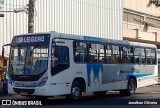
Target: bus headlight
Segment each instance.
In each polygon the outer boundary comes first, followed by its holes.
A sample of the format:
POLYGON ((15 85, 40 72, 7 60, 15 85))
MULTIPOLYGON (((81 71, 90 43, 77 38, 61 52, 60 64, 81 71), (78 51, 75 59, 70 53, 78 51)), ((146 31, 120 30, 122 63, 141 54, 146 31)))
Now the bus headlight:
POLYGON ((45 85, 46 81, 47 81, 48 77, 44 77, 46 78, 43 78, 41 82, 39 84, 40 87, 45 85))

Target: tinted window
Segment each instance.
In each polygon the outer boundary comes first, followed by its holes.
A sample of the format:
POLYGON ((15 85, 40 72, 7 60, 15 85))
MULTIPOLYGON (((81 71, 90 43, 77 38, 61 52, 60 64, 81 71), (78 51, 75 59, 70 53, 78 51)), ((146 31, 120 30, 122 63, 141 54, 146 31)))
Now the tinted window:
POLYGON ((134 62, 136 63, 140 63, 140 57, 139 50, 141 49, 137 48, 134 48, 134 62))
POLYGON ((144 48, 134 48, 134 59, 135 63, 142 63, 142 64, 146 63, 145 55, 145 51, 144 48))
POLYGON ((153 48, 151 51, 151 60, 152 64, 156 64, 156 52, 153 48))
POLYGON ((92 43, 88 46, 90 46, 89 49, 89 62, 92 63, 104 63, 104 59, 105 61, 104 56, 104 45, 102 44, 92 44, 92 43))
POLYGON ((147 64, 151 64, 152 61, 151 56, 151 49, 146 49, 146 62, 147 64))
POLYGON ((52 47, 52 63, 51 74, 54 75, 60 72, 69 68, 69 51, 67 47, 63 46, 55 46, 57 47, 52 47))
POLYGON ((106 63, 109 63, 107 64, 111 63, 111 59, 112 51, 112 46, 111 45, 107 45, 106 48, 106 63))
POLYGON ((83 42, 75 42, 74 45, 74 61, 77 62, 87 62, 87 44, 83 42))
POLYGON ((121 47, 112 45, 112 53, 113 51, 112 56, 112 63, 120 63, 120 49, 119 48, 121 47))
POLYGON ((145 51, 144 48, 140 48, 140 63, 144 64, 145 63, 146 63, 145 55, 145 51))
POLYGON ((124 63, 133 63, 133 52, 131 47, 127 47, 123 46, 122 48, 121 46, 121 62, 124 63))

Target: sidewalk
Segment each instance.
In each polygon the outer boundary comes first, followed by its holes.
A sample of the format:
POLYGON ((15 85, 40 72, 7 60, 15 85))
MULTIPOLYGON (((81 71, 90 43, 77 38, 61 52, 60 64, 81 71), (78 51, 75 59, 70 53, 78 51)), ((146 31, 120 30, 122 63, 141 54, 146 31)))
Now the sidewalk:
POLYGON ((16 97, 14 95, 8 94, 6 95, 0 95, 0 99, 10 99, 10 97, 16 97))

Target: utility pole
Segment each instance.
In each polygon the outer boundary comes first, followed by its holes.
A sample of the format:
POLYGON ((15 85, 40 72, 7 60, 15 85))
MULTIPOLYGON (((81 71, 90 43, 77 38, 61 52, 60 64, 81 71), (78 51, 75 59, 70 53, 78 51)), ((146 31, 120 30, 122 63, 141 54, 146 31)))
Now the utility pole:
POLYGON ((4 17, 4 14, 0 14, 0 17, 4 17))
POLYGON ((33 33, 34 31, 34 12, 35 4, 35 0, 29 0, 28 8, 29 6, 28 11, 28 33, 33 33))

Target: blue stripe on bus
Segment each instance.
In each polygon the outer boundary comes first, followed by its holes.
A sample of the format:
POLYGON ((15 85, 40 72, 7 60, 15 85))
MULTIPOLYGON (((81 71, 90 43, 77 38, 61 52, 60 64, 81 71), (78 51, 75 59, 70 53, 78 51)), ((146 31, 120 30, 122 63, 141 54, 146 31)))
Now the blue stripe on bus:
POLYGON ((100 38, 94 37, 84 36, 84 40, 94 41, 98 41, 101 42, 103 40, 100 38))
POLYGON ((126 79, 128 80, 130 76, 135 76, 137 78, 148 76, 153 74, 130 74, 126 76, 128 77, 126 79))
POLYGON ((99 73, 102 72, 103 72, 103 65, 101 64, 87 64, 87 72, 88 82, 88 86, 90 86, 91 80, 91 74, 93 71, 94 77, 93 75, 94 79, 93 77, 94 81, 97 80, 99 81, 99 73))

